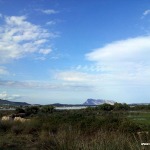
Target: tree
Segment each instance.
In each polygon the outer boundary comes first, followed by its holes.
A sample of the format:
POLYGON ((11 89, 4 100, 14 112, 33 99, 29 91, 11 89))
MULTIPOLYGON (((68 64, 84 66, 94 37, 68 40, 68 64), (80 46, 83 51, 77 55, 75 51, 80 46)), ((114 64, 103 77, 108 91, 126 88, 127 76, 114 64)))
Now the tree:
POLYGON ((128 106, 125 102, 124 104, 119 103, 115 103, 114 106, 114 110, 129 110, 130 109, 129 104, 128 106))
POLYGON ((54 106, 50 105, 44 105, 46 106, 42 106, 41 111, 41 112, 46 113, 52 113, 54 110, 54 106))
POLYGON ((36 114, 39 112, 39 107, 37 106, 30 106, 26 108, 25 111, 25 112, 27 115, 36 114))
POLYGON ((106 111, 110 111, 114 109, 114 106, 106 103, 103 104, 98 106, 98 109, 106 111))
POLYGON ((16 114, 21 113, 25 113, 25 110, 23 108, 17 107, 15 111, 15 113, 18 113, 16 114))

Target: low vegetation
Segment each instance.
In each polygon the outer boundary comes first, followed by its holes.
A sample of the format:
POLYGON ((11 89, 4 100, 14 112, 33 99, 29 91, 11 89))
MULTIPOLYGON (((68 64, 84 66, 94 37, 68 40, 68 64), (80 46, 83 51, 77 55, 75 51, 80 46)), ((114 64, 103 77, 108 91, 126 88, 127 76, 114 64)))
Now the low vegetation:
POLYGON ((150 143, 150 111, 140 111, 133 111, 128 105, 124 104, 119 104, 117 103, 113 106, 108 104, 104 104, 96 107, 89 107, 85 109, 77 110, 57 110, 52 106, 30 106, 23 108, 19 107, 14 111, 0 111, 0 117, 9 115, 13 116, 17 116, 22 115, 22 117, 30 120, 25 122, 17 121, 0 121, 0 150, 22 150, 26 149, 41 150, 141 150, 141 148, 149 149, 150 146, 141 147, 141 143, 150 143), (140 120, 145 119, 145 122, 140 120))

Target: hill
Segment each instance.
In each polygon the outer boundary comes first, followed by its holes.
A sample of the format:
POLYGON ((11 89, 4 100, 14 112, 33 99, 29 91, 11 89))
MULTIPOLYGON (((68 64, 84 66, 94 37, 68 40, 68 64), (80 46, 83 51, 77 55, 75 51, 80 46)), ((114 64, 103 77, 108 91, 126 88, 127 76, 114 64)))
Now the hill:
POLYGON ((4 100, 0 99, 0 105, 9 105, 18 106, 23 105, 21 106, 31 105, 25 102, 14 102, 6 100, 4 100))

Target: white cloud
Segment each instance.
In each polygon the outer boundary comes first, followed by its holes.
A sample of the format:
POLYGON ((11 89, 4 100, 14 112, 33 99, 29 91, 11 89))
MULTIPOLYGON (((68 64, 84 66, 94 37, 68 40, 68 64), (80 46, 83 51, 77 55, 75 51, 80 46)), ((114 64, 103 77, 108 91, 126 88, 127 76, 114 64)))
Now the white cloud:
POLYGON ((43 61, 47 59, 44 57, 36 57, 35 60, 42 60, 43 61))
POLYGON ((94 73, 89 73, 91 72, 86 73, 77 71, 61 71, 63 72, 58 72, 55 74, 55 78, 59 81, 59 80, 67 82, 76 84, 81 83, 82 85, 86 85, 88 82, 88 85, 92 86, 96 88, 99 87, 110 86, 119 85, 117 84, 121 82, 120 81, 125 83, 127 81, 135 80, 134 76, 132 74, 128 75, 129 74, 122 72, 124 73, 113 73, 113 74, 109 72, 110 73, 95 73, 95 70, 94 73))
POLYGON ((42 49, 38 52, 45 55, 49 54, 52 50, 50 49, 42 49))
POLYGON ((31 53, 40 52, 42 48, 42 50, 44 54, 48 54, 51 50, 50 51, 50 47, 45 46, 45 43, 49 41, 50 38, 52 38, 56 37, 55 33, 51 33, 49 32, 45 29, 37 25, 35 25, 27 21, 27 18, 24 16, 13 16, 9 17, 7 16, 4 21, 4 25, 0 27, 0 55, 1 63, 5 63, 9 61, 14 59, 18 59, 23 57, 31 53), (48 48, 49 50, 49 51, 47 50, 48 48))
POLYGON ((87 59, 91 61, 95 61, 100 63, 107 62, 119 62, 117 61, 126 62, 144 62, 150 61, 149 57, 150 51, 150 36, 144 36, 142 37, 130 38, 130 39, 113 42, 104 46, 104 47, 93 50, 93 52, 86 54, 87 59))
POLYGON ((145 10, 143 14, 143 16, 149 15, 150 13, 150 9, 146 10, 145 10))
POLYGON ((0 66, 0 75, 8 75, 9 73, 5 67, 0 66))
POLYGON ((55 25, 57 23, 54 21, 49 21, 45 24, 48 25, 55 25))
POLYGON ((47 14, 49 15, 58 13, 59 12, 53 9, 46 9, 44 10, 40 10, 42 13, 47 14))
POLYGON ((96 64, 93 64, 89 65, 79 65, 75 67, 72 68, 75 70, 85 72, 98 72, 96 73, 101 72, 102 72, 102 68, 103 69, 100 65, 96 64))
POLYGON ((91 61, 93 61, 99 66, 101 73, 105 74, 104 79, 104 81, 109 82, 107 81, 112 82, 116 84, 120 83, 125 84, 132 85, 143 84, 141 85, 150 84, 150 78, 149 80, 150 70, 150 58, 149 60, 150 52, 150 36, 142 36, 144 37, 129 38, 131 39, 122 40, 113 42, 108 44, 103 47, 94 50, 86 55, 86 58, 91 61))
POLYGON ((88 74, 80 72, 72 71, 62 71, 64 72, 60 72, 55 75, 56 79, 67 81, 75 81, 76 82, 87 81, 90 77, 88 74))
POLYGON ((0 99, 7 100, 14 100, 22 98, 23 97, 17 94, 13 94, 11 95, 9 94, 5 91, 4 91, 0 93, 0 99))
POLYGON ((0 99, 6 99, 7 95, 8 94, 4 91, 5 92, 0 93, 0 99))

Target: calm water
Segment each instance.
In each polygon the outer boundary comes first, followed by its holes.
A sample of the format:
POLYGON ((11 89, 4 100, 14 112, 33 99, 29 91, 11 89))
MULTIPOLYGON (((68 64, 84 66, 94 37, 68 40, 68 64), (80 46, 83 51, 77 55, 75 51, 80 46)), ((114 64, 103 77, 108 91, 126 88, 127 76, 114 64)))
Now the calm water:
MULTIPOLYGON (((55 109, 60 110, 67 110, 80 109, 84 109, 88 107, 86 106, 75 106, 73 107, 55 107, 55 109)), ((1 110, 15 110, 15 108, 9 108, 11 109, 4 108, 0 109, 1 110)))
POLYGON ((84 109, 88 107, 86 106, 81 106, 77 107, 73 106, 75 107, 55 107, 55 109, 60 110, 66 110, 79 109, 84 109))

